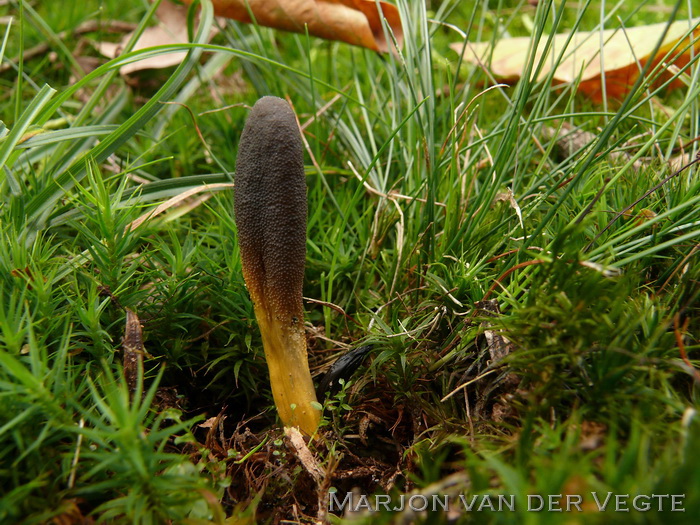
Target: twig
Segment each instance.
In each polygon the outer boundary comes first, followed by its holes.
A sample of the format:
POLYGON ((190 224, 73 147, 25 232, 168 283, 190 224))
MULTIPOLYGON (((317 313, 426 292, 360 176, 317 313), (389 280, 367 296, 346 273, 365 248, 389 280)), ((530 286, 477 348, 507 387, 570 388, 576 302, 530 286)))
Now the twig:
MULTIPOLYGON (((68 482, 68 489, 73 489, 75 484, 75 479, 80 453, 83 438, 83 434, 79 433, 77 438, 75 454, 71 463, 71 468, 69 477, 68 482)), ((84 420, 85 419, 81 418, 78 425, 80 429, 84 428, 84 420)))
POLYGON ((514 266, 505 272, 499 277, 496 280, 491 286, 484 296, 483 295, 482 301, 486 300, 494 290, 498 284, 510 274, 518 269, 531 265, 540 264, 544 263, 546 261, 539 259, 535 259, 535 260, 523 262, 514 266))
POLYGON ((681 358, 690 369, 696 382, 700 384, 700 373, 694 365, 688 359, 683 340, 683 336, 682 332, 686 331, 690 320, 690 318, 686 318, 681 329, 680 324, 680 313, 676 313, 674 317, 674 334, 681 358))
POLYGON ((660 289, 659 288, 659 293, 661 293, 665 287, 669 284, 671 280, 678 272, 682 270, 687 261, 696 253, 700 250, 700 244, 696 244, 693 248, 681 261, 676 268, 671 274, 662 285, 660 289))
POLYGON ((139 318, 132 310, 126 308, 126 313, 125 334, 123 340, 123 370, 130 393, 134 393, 136 390, 139 372, 143 365, 143 356, 145 352, 143 341, 142 330, 139 318))
POLYGON ((303 297, 306 302, 316 304, 327 307, 339 313, 354 323, 358 326, 362 327, 364 326, 350 315, 345 312, 343 308, 339 306, 332 303, 311 298, 303 297))
POLYGON ((284 432, 285 436, 288 440, 292 452, 301 463, 304 468, 318 485, 321 485, 325 476, 325 472, 319 465, 316 459, 311 452, 306 444, 302 435, 296 427, 285 427, 284 432))
MULTIPOLYGON (((103 21, 91 20, 83 23, 72 30, 66 30, 56 34, 57 40, 65 40, 69 36, 75 36, 96 31, 103 30, 111 32, 124 33, 132 31, 136 28, 136 24, 119 21, 103 21)), ((46 53, 52 48, 49 42, 43 42, 25 51, 23 55, 23 60, 26 61, 46 53)), ((0 74, 12 69, 14 64, 19 61, 19 57, 14 58, 16 59, 0 64, 0 74)))
POLYGON ((493 373, 498 371, 498 368, 493 368, 471 380, 464 383, 456 388, 451 392, 442 398, 441 401, 442 403, 460 391, 464 389, 471 384, 476 382, 493 373))
POLYGON ((472 444, 474 444, 475 435, 475 431, 469 403, 468 389, 464 388, 464 393, 466 413, 469 425, 470 431, 469 439, 472 444))
POLYGON ((640 202, 651 194, 659 189, 672 179, 688 168, 697 163, 700 162, 700 151, 694 159, 664 179, 631 204, 615 215, 610 221, 595 237, 586 247, 583 251, 587 251, 603 233, 609 229, 617 219, 624 215, 640 202))
POLYGON ((590 212, 593 208, 597 201, 601 198, 607 187, 611 179, 609 178, 605 178, 602 186, 591 202, 589 204, 576 220, 575 223, 576 225, 580 224, 583 220, 590 212))
POLYGON ((124 232, 133 231, 143 223, 151 220, 160 214, 190 197, 198 193, 206 191, 216 191, 233 187, 234 183, 215 183, 211 184, 204 184, 187 190, 171 198, 157 206, 156 208, 147 212, 127 225, 126 225, 124 232))
MULTIPOLYGON (((363 178, 354 166, 351 161, 348 161, 348 165, 355 176, 363 185, 368 192, 387 199, 397 198, 412 201, 410 202, 417 201, 423 203, 428 203, 426 198, 413 197, 397 193, 398 192, 391 191, 387 194, 380 191, 374 188, 368 183, 363 178)), ((446 208, 446 204, 441 202, 435 201, 434 204, 440 207, 446 208)))

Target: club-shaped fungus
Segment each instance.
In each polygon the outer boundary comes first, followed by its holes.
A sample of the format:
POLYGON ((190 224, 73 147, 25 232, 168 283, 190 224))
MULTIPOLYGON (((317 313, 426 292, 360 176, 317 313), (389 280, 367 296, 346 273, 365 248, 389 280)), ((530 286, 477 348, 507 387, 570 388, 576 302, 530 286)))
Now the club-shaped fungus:
POLYGON ((254 305, 254 309, 262 337, 274 401, 284 426, 295 426, 308 435, 312 435, 317 429, 321 417, 309 369, 303 320, 302 293, 306 252, 306 231, 307 207, 302 140, 293 110, 287 102, 277 97, 266 96, 257 101, 247 119, 239 144, 235 177, 234 206, 244 278, 254 305))

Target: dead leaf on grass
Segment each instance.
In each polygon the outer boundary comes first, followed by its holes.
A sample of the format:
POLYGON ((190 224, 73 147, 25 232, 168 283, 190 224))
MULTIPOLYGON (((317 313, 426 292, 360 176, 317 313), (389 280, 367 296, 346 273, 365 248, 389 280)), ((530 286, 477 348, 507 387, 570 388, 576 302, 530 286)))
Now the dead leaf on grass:
MULTIPOLYGON (((177 5, 167 0, 163 0, 156 10, 157 25, 146 28, 132 50, 137 51, 156 46, 165 45, 188 43, 187 18, 187 6, 177 5)), ((120 68, 120 74, 127 75, 144 69, 157 69, 174 66, 180 64, 186 55, 186 51, 172 52, 126 64, 120 68)), ((124 36, 119 43, 107 42, 96 42, 95 47, 100 53, 111 59, 115 58, 120 55, 132 36, 133 32, 124 36)), ((214 28, 209 36, 210 40, 214 35, 216 30, 214 28)))
POLYGON ((579 446, 581 450, 588 451, 594 450, 600 448, 603 444, 608 430, 606 425, 598 422, 585 420, 581 424, 581 430, 579 446))
MULTIPOLYGON (((554 153, 556 158, 561 161, 573 156, 581 153, 594 144, 598 137, 595 133, 583 130, 574 126, 567 122, 563 122, 559 128, 545 125, 542 129, 542 136, 549 140, 556 140, 554 153)), ((633 150, 635 146, 634 143, 625 143, 617 150, 609 151, 608 156, 611 162, 623 164, 631 158, 629 151, 633 150)), ((636 160, 633 164, 634 169, 641 169, 645 164, 650 162, 651 158, 642 158, 636 160)))
MULTIPOLYGON (((330 40, 336 40, 382 52, 389 52, 394 44, 386 39, 381 19, 385 18, 394 35, 399 46, 401 46, 403 35, 398 8, 386 2, 370 0, 212 0, 216 15, 251 24, 254 19, 258 25, 304 34, 306 25, 310 35, 330 40)), ((193 0, 183 0, 189 4, 193 0)))
MULTIPOLYGON (((599 102, 602 98, 602 70, 605 74, 605 92, 608 98, 622 98, 636 81, 642 68, 650 60, 656 65, 665 59, 665 55, 677 45, 677 51, 686 50, 679 57, 676 50, 671 55, 673 62, 664 64, 666 69, 681 68, 689 62, 692 49, 696 54, 700 49, 700 18, 678 21, 670 25, 656 56, 651 55, 667 24, 663 23, 637 27, 609 29, 602 31, 578 32, 573 36, 563 60, 557 66, 554 73, 554 82, 573 83, 582 75, 578 90, 599 102), (603 52, 599 52, 601 37, 604 43, 603 52)), ((463 53, 464 60, 479 65, 486 64, 497 78, 513 82, 520 77, 526 63, 530 42, 530 37, 517 37, 498 40, 492 53, 490 43, 454 43, 449 46, 458 53, 463 53)), ((553 61, 564 49, 569 33, 555 34, 552 46, 540 72, 539 79, 545 78, 551 70, 553 61)), ((536 63, 541 60, 547 40, 544 36, 538 45, 536 63)))
MULTIPOLYGON (((499 331, 493 329, 495 325, 486 318, 481 324, 481 326, 491 360, 491 365, 494 365, 514 351, 513 344, 499 331)), ((499 318, 501 314, 497 300, 487 300, 474 303, 478 309, 480 314, 487 318, 499 318)))
POLYGON ((129 389, 132 394, 136 389, 138 378, 138 369, 142 366, 145 350, 143 342, 142 329, 140 321, 136 313, 127 308, 126 311, 126 320, 123 341, 123 369, 129 389))
POLYGON ((214 416, 207 419, 207 420, 202 423, 197 425, 200 428, 211 428, 216 424, 218 425, 219 416, 214 416))
POLYGON ((81 498, 70 498, 66 499, 62 499, 55 507, 54 513, 50 522, 55 525, 72 525, 76 524, 91 525, 95 523, 94 519, 83 514, 80 506, 85 503, 85 500, 81 498))
POLYGON ((508 204, 515 212, 518 218, 518 219, 522 229, 524 226, 521 210, 515 199, 512 189, 508 188, 505 191, 497 193, 494 199, 494 204, 498 202, 504 202, 508 204))

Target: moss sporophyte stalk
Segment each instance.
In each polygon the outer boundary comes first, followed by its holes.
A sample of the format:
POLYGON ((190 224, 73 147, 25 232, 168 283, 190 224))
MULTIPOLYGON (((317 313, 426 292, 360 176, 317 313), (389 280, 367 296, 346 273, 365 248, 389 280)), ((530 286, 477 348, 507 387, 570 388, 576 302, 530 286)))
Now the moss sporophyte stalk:
POLYGON ((239 144, 235 180, 234 207, 244 278, 254 305, 255 315, 260 328, 275 404, 284 426, 295 426, 308 435, 315 433, 320 421, 320 413, 309 369, 303 321, 302 293, 306 252, 306 231, 307 209, 302 140, 294 113, 288 103, 280 98, 268 96, 258 100, 249 114, 239 144))

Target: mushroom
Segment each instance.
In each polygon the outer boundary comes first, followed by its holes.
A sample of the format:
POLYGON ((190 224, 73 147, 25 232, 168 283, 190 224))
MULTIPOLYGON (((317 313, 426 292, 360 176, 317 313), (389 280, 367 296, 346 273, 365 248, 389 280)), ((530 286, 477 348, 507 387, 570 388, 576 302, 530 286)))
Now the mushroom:
POLYGON ((306 229, 307 207, 302 140, 294 113, 288 103, 277 97, 266 96, 258 100, 250 112, 239 142, 235 179, 234 206, 244 278, 254 305, 255 314, 261 332, 274 401, 284 426, 295 426, 308 435, 316 432, 320 419, 320 412, 309 368, 303 322, 302 293, 306 252, 306 229))

